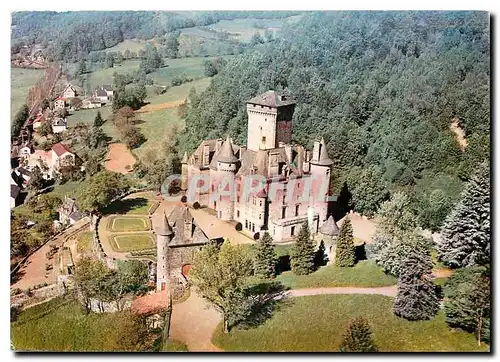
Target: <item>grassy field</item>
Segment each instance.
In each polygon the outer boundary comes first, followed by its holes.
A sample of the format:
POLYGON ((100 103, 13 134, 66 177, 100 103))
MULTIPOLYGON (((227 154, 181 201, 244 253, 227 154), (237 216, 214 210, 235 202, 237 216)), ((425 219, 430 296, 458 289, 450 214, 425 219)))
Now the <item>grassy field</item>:
POLYGON ((132 235, 116 235, 110 236, 110 243, 113 249, 119 252, 127 252, 139 250, 149 249, 155 246, 152 238, 150 234, 134 234, 132 235))
POLYGON ((20 314, 16 322, 11 323, 11 340, 15 350, 20 351, 121 351, 120 343, 123 338, 123 330, 126 325, 126 313, 85 314, 81 305, 77 302, 60 298, 56 298, 46 303, 27 309, 20 314))
POLYGON ((140 60, 127 60, 112 68, 108 68, 96 69, 89 73, 88 80, 91 89, 103 84, 113 84, 113 73, 118 72, 116 73, 123 74, 128 74, 139 69, 140 60))
POLYGON ((486 351, 485 347, 479 348, 473 334, 449 329, 442 313, 432 320, 412 322, 392 315, 392 298, 375 295, 318 295, 320 296, 299 297, 286 301, 272 317, 258 327, 247 330, 234 330, 224 335, 220 324, 213 338, 213 343, 226 351, 301 352, 331 352, 338 351, 348 320, 357 316, 362 316, 368 319, 377 345, 382 352, 430 351, 486 351))
POLYGON ((200 57, 191 58, 169 59, 165 60, 166 66, 155 71, 152 75, 153 79, 156 84, 165 85, 170 85, 173 78, 184 74, 189 77, 194 78, 199 78, 204 77, 204 68, 203 61, 207 58, 200 57))
POLYGON ((31 69, 11 68, 11 119, 22 105, 26 103, 26 101, 30 88, 35 84, 43 77, 44 73, 44 69, 31 69))
POLYGON ((162 348, 161 352, 188 352, 187 346, 184 344, 180 342, 171 339, 167 339, 166 343, 165 344, 162 348))
MULTIPOLYGON (((90 109, 84 109, 74 112, 67 118, 68 122, 68 127, 72 127, 80 122, 86 124, 90 126, 92 125, 97 114, 97 112, 100 112, 103 119, 106 120, 111 113, 111 107, 100 107, 102 108, 90 109)), ((101 127, 104 132, 110 137, 114 140, 117 138, 117 133, 111 121, 106 121, 101 127)))
POLYGON ((293 289, 305 288, 328 287, 357 286, 355 287, 377 287, 394 285, 398 282, 396 278, 383 272, 373 261, 364 260, 359 262, 353 268, 343 268, 332 265, 324 266, 312 274, 301 276, 295 275, 290 271, 284 272, 277 277, 277 281, 281 281, 284 285, 293 289))
POLYGON ((138 216, 134 217, 123 217, 118 216, 114 217, 110 217, 108 223, 108 230, 115 232, 141 231, 145 231, 149 230, 150 222, 147 217, 142 217, 138 216))
POLYGON ((144 48, 147 42, 143 41, 144 40, 132 39, 127 39, 122 42, 121 42, 114 46, 103 51, 108 52, 115 52, 119 51, 123 53, 124 52, 128 49, 129 51, 138 53, 137 52, 140 50, 144 48))
POLYGON ((93 237, 93 232, 87 231, 89 232, 82 232, 77 235, 77 250, 79 253, 90 252, 91 250, 91 244, 93 237))

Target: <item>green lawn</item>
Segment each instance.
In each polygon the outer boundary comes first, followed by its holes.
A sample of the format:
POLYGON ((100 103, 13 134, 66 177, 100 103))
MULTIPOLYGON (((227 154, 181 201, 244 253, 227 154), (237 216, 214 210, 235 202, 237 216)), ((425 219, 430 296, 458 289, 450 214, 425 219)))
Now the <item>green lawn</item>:
POLYGON ((11 68, 11 119, 22 105, 26 103, 27 96, 30 89, 35 84, 43 77, 44 73, 44 69, 33 69, 11 68))
POLYGON ((123 199, 115 201, 102 211, 103 215, 110 214, 115 214, 138 215, 147 215, 149 209, 153 203, 152 196, 145 195, 139 197, 123 199))
POLYGON ((172 79, 183 74, 189 77, 194 78, 199 78, 204 77, 204 68, 203 61, 208 58, 200 57, 194 57, 192 58, 164 59, 166 66, 157 70, 151 74, 155 84, 166 85, 170 85, 172 79))
POLYGON ((383 272, 373 261, 364 260, 357 263, 354 267, 348 268, 343 268, 332 265, 325 266, 310 275, 299 276, 295 275, 290 271, 284 272, 277 277, 277 281, 281 281, 284 285, 293 289, 305 288, 326 287, 357 286, 355 287, 377 287, 394 285, 398 282, 396 278, 383 272))
POLYGON ((61 298, 57 298, 50 301, 23 311, 16 322, 11 323, 11 340, 16 351, 121 351, 120 343, 123 338, 123 329, 127 322, 125 313, 85 314, 81 305, 77 302, 61 298))
POLYGON ((82 232, 77 235, 77 248, 78 252, 82 253, 85 252, 90 252, 91 250, 91 244, 93 237, 93 232, 88 231, 86 232, 82 232))
POLYGON ((145 41, 136 39, 127 39, 110 48, 103 50, 106 52, 115 52, 119 51, 123 53, 124 52, 128 49, 129 51, 138 53, 137 52, 145 47, 146 43, 145 41))
POLYGON ((150 220, 146 217, 139 217, 141 216, 133 217, 122 217, 119 216, 115 217, 111 217, 108 222, 109 230, 114 232, 137 231, 145 231, 149 230, 150 220))
POLYGON ((367 318, 371 326, 376 344, 381 352, 432 351, 485 351, 487 348, 479 348, 473 334, 449 329, 442 313, 432 320, 412 322, 392 315, 392 298, 375 295, 320 295, 294 298, 285 302, 275 314, 263 324, 248 330, 233 330, 228 334, 224 334, 220 324, 211 342, 227 351, 292 352, 318 352, 337 351, 342 340, 346 325, 349 319, 358 316, 367 318))
POLYGON ((203 91, 210 85, 211 78, 205 77, 194 81, 182 84, 179 86, 172 87, 167 90, 168 91, 161 95, 152 94, 148 97, 147 101, 151 104, 158 104, 180 100, 186 99, 188 97, 190 89, 194 87, 199 95, 203 91))
POLYGON ((139 250, 149 249, 153 247, 154 243, 152 238, 150 234, 133 234, 131 235, 116 235, 110 236, 110 243, 113 249, 119 252, 127 252, 139 250))

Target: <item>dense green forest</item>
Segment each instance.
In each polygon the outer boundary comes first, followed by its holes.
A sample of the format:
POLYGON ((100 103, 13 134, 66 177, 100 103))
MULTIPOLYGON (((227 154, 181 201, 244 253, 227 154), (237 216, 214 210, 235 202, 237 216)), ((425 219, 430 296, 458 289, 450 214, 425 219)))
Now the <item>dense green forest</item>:
POLYGON ((272 12, 260 11, 252 11, 246 12, 238 11, 182 12, 150 11, 118 11, 112 12, 106 11, 60 12, 23 12, 14 12, 12 16, 12 30, 13 52, 23 45, 41 44, 49 58, 56 60, 62 60, 76 62, 83 58, 92 51, 97 51, 112 47, 126 39, 141 39, 145 40, 164 37, 168 40, 169 34, 179 29, 213 24, 221 20, 228 20, 240 18, 285 18, 299 13, 290 11, 276 11, 272 12))
POLYGON ((280 90, 298 101, 292 124, 295 141, 310 147, 315 138, 324 136, 334 165, 334 192, 338 194, 345 184, 352 195, 351 203, 355 210, 372 216, 380 203, 396 191, 405 191, 412 198, 412 207, 422 226, 436 230, 457 200, 463 185, 479 162, 489 158, 490 143, 489 52, 489 20, 487 12, 328 12, 306 14, 300 21, 284 28, 277 39, 254 47, 227 62, 219 71, 206 91, 201 94, 191 93, 185 128, 180 144, 191 152, 205 138, 223 137, 228 134, 241 143, 246 143, 247 125, 245 101, 269 89, 280 90), (453 119, 458 119, 468 141, 468 147, 463 152, 449 127, 453 119))

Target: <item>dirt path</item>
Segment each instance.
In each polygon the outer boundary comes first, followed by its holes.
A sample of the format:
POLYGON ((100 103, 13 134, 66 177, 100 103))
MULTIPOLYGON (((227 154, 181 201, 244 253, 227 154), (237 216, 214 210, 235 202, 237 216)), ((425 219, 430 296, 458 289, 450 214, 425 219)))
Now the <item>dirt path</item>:
POLYGON ((173 305, 171 320, 170 335, 171 338, 180 342, 185 343, 190 352, 217 352, 223 351, 211 343, 211 338, 221 320, 220 314, 203 299, 193 291, 191 291, 190 297, 183 303, 173 305))
POLYGON ((46 253, 50 251, 50 247, 53 245, 60 247, 62 246, 65 240, 70 234, 86 224, 87 220, 82 219, 69 228, 55 239, 48 242, 37 251, 30 256, 25 264, 20 268, 19 273, 20 277, 15 283, 11 285, 12 290, 14 288, 26 289, 41 284, 45 282, 49 284, 55 283, 57 281, 58 271, 59 268, 57 263, 58 257, 57 253, 50 261, 46 257, 46 253), (45 269, 45 263, 53 264, 53 268, 47 272, 45 269))
MULTIPOLYGON (((191 291, 191 295, 185 302, 173 305, 170 332, 170 338, 186 344, 189 351, 218 352, 224 351, 211 343, 211 339, 218 325, 221 321, 221 315, 206 301, 193 291, 191 291)), ((397 292, 397 286, 391 286, 387 287, 367 288, 345 287, 296 289, 288 291, 284 297, 297 297, 318 295, 341 294, 374 294, 395 297, 397 292)))
POLYGON ((124 174, 128 174, 132 171, 132 167, 135 163, 136 159, 126 145, 122 143, 113 143, 109 145, 105 163, 104 165, 107 170, 124 174))
POLYGON ((450 125, 450 130, 455 134, 455 138, 459 144, 461 151, 464 152, 468 146, 468 142, 465 136, 465 131, 460 127, 459 120, 455 117, 450 125))
POLYGON ((177 107, 181 105, 186 102, 186 99, 182 99, 184 100, 180 100, 163 103, 157 104, 148 104, 140 108, 136 113, 146 113, 164 109, 173 108, 177 107))

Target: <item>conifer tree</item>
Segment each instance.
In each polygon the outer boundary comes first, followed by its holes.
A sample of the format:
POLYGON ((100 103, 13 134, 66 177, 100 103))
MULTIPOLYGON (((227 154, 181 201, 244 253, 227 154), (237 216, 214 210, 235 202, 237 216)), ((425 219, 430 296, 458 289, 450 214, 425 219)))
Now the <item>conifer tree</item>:
POLYGON ((98 111, 94 120, 93 126, 96 127, 101 127, 104 123, 104 121, 101 115, 100 111, 98 111))
POLYGON ((441 237, 438 241, 436 247, 439 257, 445 264, 455 268, 462 267, 468 267, 489 264, 490 260, 490 170, 488 162, 483 162, 478 168, 476 172, 466 186, 461 196, 461 199, 446 219, 441 231, 441 237))
POLYGON ((276 275, 276 268, 277 256, 275 248, 272 244, 273 240, 269 233, 265 232, 262 238, 257 242, 256 249, 257 249, 256 254, 254 267, 254 271, 255 275, 261 278, 274 278, 276 275))
POLYGON ((355 261, 355 248, 353 238, 353 231, 351 222, 349 217, 347 216, 341 226, 338 238, 337 239, 337 244, 335 256, 335 265, 342 267, 350 267, 354 265, 355 261))
POLYGON ((431 279, 432 265, 431 255, 427 249, 418 248, 413 250, 403 264, 397 283, 398 292, 394 301, 393 310, 395 315, 402 317, 408 320, 424 320, 429 319, 436 315, 440 307, 435 286, 431 279))
POLYGON ((481 340, 489 342, 490 338, 491 296, 490 295, 490 282, 489 278, 481 266, 480 268, 466 268, 458 269, 446 284, 444 311, 446 315, 446 320, 451 327, 458 327, 470 332, 474 332, 480 345, 481 340))
POLYGON ((325 245, 323 240, 321 240, 317 250, 316 249, 315 256, 315 261, 314 261, 316 268, 321 267, 319 266, 324 266, 327 262, 326 250, 325 245))
POLYGON ((305 275, 309 274, 315 270, 314 262, 315 252, 313 243, 310 237, 310 233, 308 223, 304 222, 298 235, 295 243, 292 248, 290 257, 291 265, 292 272, 297 275, 305 275))
POLYGON ((361 317, 356 317, 349 320, 344 337, 344 339, 340 347, 339 352, 377 352, 378 349, 372 338, 372 333, 368 322, 365 318, 361 317))

